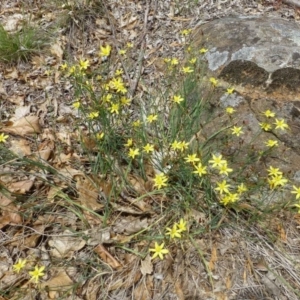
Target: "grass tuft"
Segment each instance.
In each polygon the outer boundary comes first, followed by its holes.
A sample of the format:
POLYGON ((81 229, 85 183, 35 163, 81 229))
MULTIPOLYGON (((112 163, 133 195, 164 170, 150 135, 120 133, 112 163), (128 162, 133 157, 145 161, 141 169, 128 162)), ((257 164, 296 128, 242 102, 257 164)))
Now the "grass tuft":
POLYGON ((42 49, 49 40, 43 31, 39 29, 29 25, 24 25, 22 29, 19 31, 11 33, 7 32, 1 24, 0 26, 0 61, 7 63, 16 63, 20 61, 28 61, 32 55, 40 53, 42 49))

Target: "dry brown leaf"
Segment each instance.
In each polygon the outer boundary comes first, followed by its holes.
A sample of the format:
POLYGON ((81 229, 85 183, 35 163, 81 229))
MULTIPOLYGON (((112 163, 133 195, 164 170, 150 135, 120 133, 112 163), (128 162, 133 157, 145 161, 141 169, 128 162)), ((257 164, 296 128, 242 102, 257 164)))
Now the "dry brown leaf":
POLYGON ((145 192, 147 192, 145 185, 145 181, 142 178, 135 175, 129 174, 127 177, 127 179, 129 182, 132 188, 140 195, 145 194, 145 192))
POLYGON ((8 96, 8 100, 12 103, 16 104, 17 105, 24 105, 25 95, 25 94, 21 95, 16 95, 9 97, 8 96))
POLYGON ((277 224, 277 231, 279 232, 280 240, 285 243, 287 243, 287 236, 285 230, 282 225, 283 224, 277 224))
POLYGON ((225 283, 227 290, 231 289, 232 285, 231 277, 229 275, 227 276, 226 277, 225 283))
POLYGON ((18 209, 12 202, 13 200, 0 193, 0 206, 2 215, 0 218, 0 228, 2 228, 8 224, 20 224, 22 223, 22 219, 19 213, 18 214, 18 209))
POLYGON ((3 25, 4 29, 9 32, 12 32, 17 31, 22 24, 23 19, 24 21, 24 16, 25 15, 16 13, 14 14, 9 16, 5 21, 3 25))
POLYGON ((14 153, 20 157, 28 156, 31 155, 31 151, 30 144, 27 140, 23 139, 19 139, 21 140, 11 140, 11 146, 9 149, 14 153))
POLYGON ((118 203, 111 202, 112 207, 113 205, 114 210, 118 210, 117 211, 126 213, 134 215, 141 215, 148 214, 146 211, 146 213, 127 206, 116 204, 118 203))
POLYGON ((17 108, 16 108, 13 118, 15 120, 20 119, 30 114, 31 106, 32 105, 27 105, 29 106, 20 106, 17 108))
POLYGON ((53 153, 54 149, 55 149, 55 145, 54 141, 50 140, 45 140, 39 145, 37 153, 38 158, 39 158, 45 161, 49 160, 49 159, 53 153))
POLYGON ((102 289, 102 287, 103 286, 99 285, 98 279, 97 277, 93 277, 95 278, 88 279, 84 285, 82 289, 82 295, 84 295, 84 299, 87 300, 97 300, 99 299, 98 294, 99 289, 102 289))
POLYGON ((118 221, 114 227, 114 230, 118 233, 122 233, 130 235, 148 227, 148 219, 146 218, 142 219, 129 217, 128 219, 124 218, 118 221))
POLYGON ((143 212, 153 213, 152 208, 149 204, 148 204, 142 199, 138 199, 138 200, 134 198, 128 197, 126 197, 126 200, 131 204, 135 206, 141 210, 143 212))
POLYGON ((73 281, 64 270, 60 270, 57 274, 50 279, 46 281, 41 283, 41 288, 46 288, 47 286, 50 299, 57 299, 59 295, 57 290, 62 291, 70 289, 70 286, 72 286, 74 282, 73 281))
POLYGON ((63 51, 62 46, 60 42, 57 42, 53 44, 52 45, 50 49, 51 54, 55 55, 58 59, 59 64, 62 60, 63 55, 63 51))
POLYGON ((175 284, 175 289, 177 297, 177 299, 182 300, 184 300, 185 299, 184 294, 182 290, 182 288, 180 282, 181 281, 176 281, 175 284))
POLYGON ((94 211, 98 211, 104 207, 104 205, 98 202, 98 196, 100 195, 100 191, 99 188, 97 188, 95 183, 89 178, 85 176, 76 176, 76 188, 78 192, 79 196, 78 199, 82 204, 84 206, 94 211))
POLYGON ((108 290, 110 291, 115 290, 120 288, 124 288, 128 289, 139 281, 142 275, 140 271, 137 267, 135 261, 132 262, 126 265, 126 269, 122 269, 122 274, 123 274, 122 278, 116 280, 109 286, 108 290))
POLYGON ((213 245, 211 252, 211 258, 209 264, 209 268, 212 272, 215 268, 215 261, 216 263, 218 258, 217 254, 217 250, 216 245, 213 245))
POLYGON ((8 96, 7 95, 6 87, 3 86, 3 82, 0 82, 0 95, 4 96, 8 96))
POLYGON ((99 244, 108 243, 110 242, 111 234, 111 228, 107 227, 104 229, 100 229, 97 227, 95 227, 83 232, 88 236, 87 245, 91 246, 95 246, 99 244))
POLYGON ((121 265, 106 249, 103 245, 99 244, 94 250, 94 252, 95 252, 100 256, 102 260, 112 267, 113 269, 117 269, 121 267, 121 265))
POLYGON ((7 185, 8 190, 11 192, 20 194, 24 194, 30 190, 32 188, 35 178, 34 178, 30 180, 25 180, 11 183, 7 185))
MULTIPOLYGON (((64 168, 59 170, 60 175, 66 178, 67 179, 72 179, 76 176, 84 176, 83 172, 81 171, 68 166, 64 168)), ((75 179, 76 181, 76 178, 75 179)))
POLYGON ((145 300, 149 300, 153 299, 153 280, 152 276, 147 276, 146 278, 146 282, 143 281, 145 280, 140 281, 134 289, 134 298, 132 299, 145 300))
POLYGON ((145 259, 141 261, 141 266, 140 270, 142 274, 143 275, 152 274, 153 270, 153 266, 151 258, 152 257, 148 254, 145 259))
POLYGON ((74 237, 72 232, 68 230, 67 230, 62 233, 62 234, 50 239, 47 244, 50 246, 50 251, 51 255, 55 257, 62 258, 70 257, 73 255, 74 251, 77 251, 83 248, 86 244, 86 243, 82 238, 78 237, 74 237))
POLYGON ((22 136, 28 135, 29 134, 40 133, 41 129, 39 123, 39 118, 36 116, 27 116, 13 122, 9 121, 7 126, 1 129, 1 131, 8 133, 15 134, 22 136))
POLYGON ((19 78, 19 74, 17 69, 15 68, 11 68, 13 69, 6 69, 5 78, 6 79, 17 79, 19 78))

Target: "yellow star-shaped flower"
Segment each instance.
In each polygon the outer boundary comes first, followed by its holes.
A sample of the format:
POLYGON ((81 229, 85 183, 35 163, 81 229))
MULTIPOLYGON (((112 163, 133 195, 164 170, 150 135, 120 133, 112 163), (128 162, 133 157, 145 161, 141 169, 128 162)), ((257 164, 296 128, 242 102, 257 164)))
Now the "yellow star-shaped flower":
POLYGON ((267 117, 268 118, 270 118, 275 117, 275 113, 271 111, 269 109, 267 110, 264 112, 263 111, 263 115, 267 117))
POLYGON ((164 244, 163 242, 160 246, 156 241, 155 244, 154 248, 149 249, 150 252, 154 252, 153 257, 152 255, 152 259, 156 258, 158 256, 162 261, 164 255, 169 253, 170 252, 166 249, 164 249, 164 244))
POLYGON ((107 46, 101 46, 100 49, 99 56, 104 57, 108 57, 110 55, 111 51, 111 46, 109 45, 105 45, 107 46))
POLYGON ((40 268, 37 266, 36 265, 34 270, 29 272, 30 277, 31 275, 31 280, 34 281, 36 282, 34 283, 38 283, 40 277, 44 276, 46 274, 43 272, 45 268, 45 266, 41 266, 40 268))
POLYGON ((284 119, 275 119, 275 123, 274 124, 276 125, 275 129, 279 129, 284 130, 289 128, 288 124, 286 123, 284 119))
POLYGON ((186 158, 185 156, 185 161, 189 163, 193 163, 201 161, 200 160, 197 156, 196 154, 190 154, 189 156, 188 154, 186 158))
POLYGON ((148 143, 148 144, 143 147, 144 151, 147 153, 153 152, 154 150, 154 146, 148 143))
POLYGON ((0 136, 0 144, 1 142, 5 143, 7 138, 10 136, 3 134, 5 133, 1 133, 0 136))
POLYGON ((293 186, 293 191, 291 191, 292 194, 296 194, 296 199, 299 199, 300 197, 300 187, 293 186))
POLYGON ((156 188, 161 189, 162 187, 167 186, 167 183, 168 179, 166 175, 162 173, 161 174, 157 174, 154 179, 154 187, 158 187, 156 188))
POLYGON ((180 102, 184 101, 184 98, 179 95, 174 95, 173 98, 173 102, 178 103, 176 104, 180 104, 180 102))
POLYGON ((13 265, 13 270, 17 273, 19 273, 25 266, 27 262, 27 260, 25 259, 19 259, 17 263, 13 265))
POLYGON ((133 159, 140 154, 139 149, 137 148, 135 149, 131 148, 130 150, 129 148, 129 152, 128 156, 132 158, 133 159))

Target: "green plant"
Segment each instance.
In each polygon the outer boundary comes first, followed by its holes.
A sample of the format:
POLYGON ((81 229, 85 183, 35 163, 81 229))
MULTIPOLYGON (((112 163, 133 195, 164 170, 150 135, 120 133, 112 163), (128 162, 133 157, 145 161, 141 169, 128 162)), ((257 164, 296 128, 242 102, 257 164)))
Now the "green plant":
POLYGON ((0 27, 0 61, 7 62, 11 63, 21 61, 28 61, 33 54, 39 53, 46 44, 49 39, 45 33, 41 30, 32 26, 25 24, 22 29, 16 32, 12 33, 7 32, 1 24, 0 27))

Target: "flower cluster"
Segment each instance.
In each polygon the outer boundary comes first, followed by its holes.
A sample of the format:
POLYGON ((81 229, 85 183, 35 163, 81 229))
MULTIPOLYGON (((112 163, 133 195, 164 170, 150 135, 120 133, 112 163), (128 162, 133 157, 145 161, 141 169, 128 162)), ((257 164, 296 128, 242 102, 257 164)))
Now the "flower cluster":
MULTIPOLYGON (((219 182, 220 181, 216 182, 216 184, 215 191, 218 192, 221 197, 220 202, 221 204, 226 205, 237 202, 240 198, 240 196, 242 193, 247 191, 247 187, 242 182, 241 184, 237 186, 237 188, 235 192, 231 192, 232 187, 230 185, 225 178, 223 180, 219 182)), ((223 157, 221 154, 216 155, 212 153, 212 158, 209 162, 212 168, 218 171, 220 175, 227 176, 234 170, 229 167, 227 162, 223 157)))
MULTIPOLYGON (((181 238, 181 233, 185 231, 187 231, 187 224, 185 220, 181 218, 179 222, 173 224, 172 228, 166 228, 166 235, 170 237, 171 239, 180 238, 181 238)), ((169 253, 169 250, 164 248, 164 244, 163 242, 160 246, 156 241, 154 247, 155 248, 150 248, 149 251, 155 253, 152 255, 152 259, 158 257, 162 260, 164 257, 164 255, 169 253)))
POLYGON ((273 189, 277 187, 283 187, 288 181, 287 179, 283 177, 283 173, 278 169, 280 168, 275 168, 271 166, 270 166, 268 170, 268 180, 269 186, 272 190, 273 189))
MULTIPOLYGON (((34 270, 28 272, 31 278, 31 281, 38 283, 40 279, 40 277, 42 277, 45 275, 44 270, 45 270, 45 266, 35 266, 34 270)), ((16 273, 20 273, 20 271, 26 267, 27 261, 26 259, 19 259, 18 262, 13 265, 13 269, 16 273)))
MULTIPOLYGON (((259 124, 264 131, 271 131, 273 128, 272 124, 273 125, 275 125, 275 130, 281 130, 283 131, 290 128, 283 118, 279 119, 274 117, 277 115, 274 112, 268 109, 262 113, 263 115, 266 119, 266 121, 264 122, 259 123, 259 124), (268 119, 276 118, 275 119, 275 123, 274 121, 273 124, 268 122, 268 119)), ((272 147, 276 145, 271 146, 267 145, 270 147, 272 147)))

